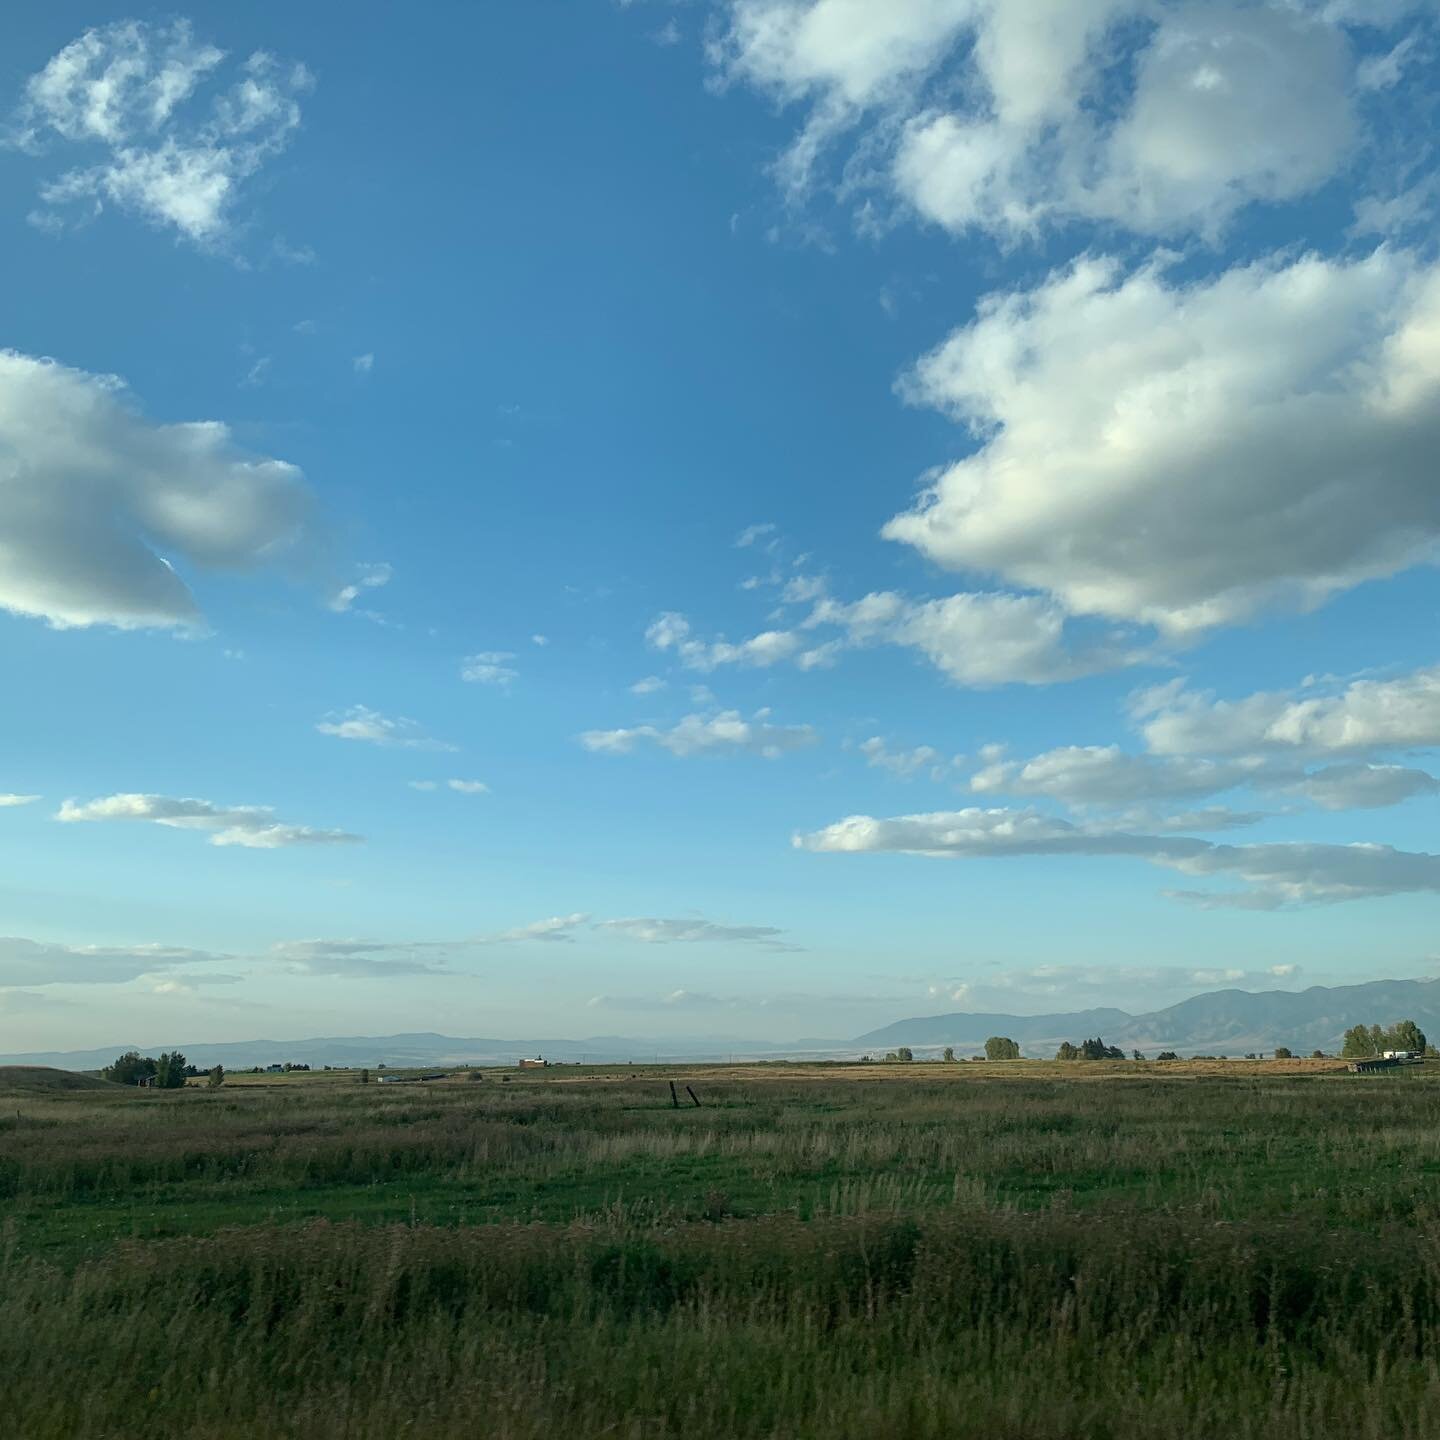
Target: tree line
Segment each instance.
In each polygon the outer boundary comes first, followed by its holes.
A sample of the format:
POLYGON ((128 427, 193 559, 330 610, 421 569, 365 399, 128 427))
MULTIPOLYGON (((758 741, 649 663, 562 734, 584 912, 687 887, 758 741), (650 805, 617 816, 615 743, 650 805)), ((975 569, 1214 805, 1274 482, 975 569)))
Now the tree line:
POLYGON ((1376 1024, 1369 1026, 1357 1025, 1345 1031, 1342 1052, 1342 1058, 1372 1058, 1380 1056, 1387 1051, 1407 1051, 1417 1055, 1425 1055, 1429 1047, 1426 1035, 1413 1020, 1406 1019, 1386 1028, 1376 1024))
POLYGON ((144 1056, 137 1051, 126 1052, 99 1073, 104 1080, 126 1085, 144 1085, 162 1089, 184 1088, 188 1078, 206 1075, 211 1086, 223 1084, 224 1074, 223 1066, 218 1065, 205 1072, 188 1062, 184 1054, 177 1051, 163 1052, 157 1057, 144 1056))
MULTIPOLYGON (((1416 1021, 1403 1020, 1389 1027, 1356 1025, 1344 1033, 1343 1058, 1368 1058, 1381 1056, 1387 1051, 1407 1051, 1417 1055, 1436 1055, 1416 1021)), ((1124 1051, 1097 1036, 1078 1043, 1062 1042, 1053 1058, 1058 1061, 1103 1060, 1123 1060, 1127 1058, 1124 1051)), ((984 1043, 985 1059, 991 1061, 1022 1059, 1020 1044, 1010 1037, 991 1036, 984 1043)), ((910 1046, 900 1046, 884 1055, 885 1061, 908 1063, 916 1059, 910 1046)), ((1276 1060, 1296 1058, 1289 1046, 1276 1046, 1272 1054, 1276 1060)), ((1154 1056, 1157 1061, 1177 1061, 1180 1057, 1175 1051, 1167 1050, 1154 1056)), ((946 1062, 955 1062, 957 1057, 953 1046, 945 1046, 941 1058, 946 1062)), ((1226 1056, 1194 1055, 1195 1060, 1215 1060, 1226 1056)), ((1137 1048, 1129 1057, 1139 1062, 1146 1058, 1137 1048)), ((1246 1059, 1263 1059, 1264 1055, 1248 1051, 1246 1059)), ((1311 1058, 1325 1058, 1325 1052, 1316 1048, 1311 1058)))

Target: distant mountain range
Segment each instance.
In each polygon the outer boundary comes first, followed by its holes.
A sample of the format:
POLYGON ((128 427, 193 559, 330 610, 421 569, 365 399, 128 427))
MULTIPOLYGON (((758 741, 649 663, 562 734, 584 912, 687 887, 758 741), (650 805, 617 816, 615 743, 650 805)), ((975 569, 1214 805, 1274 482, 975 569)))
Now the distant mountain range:
POLYGON ((1096 1035, 1128 1051, 1227 1054, 1268 1051, 1283 1045, 1299 1054, 1318 1049, 1338 1051, 1345 1030, 1357 1024, 1388 1024, 1411 1018, 1429 1035, 1440 1040, 1440 980, 1383 980, 1350 986, 1312 987, 1302 991, 1249 992, 1233 988, 1199 995, 1158 1011, 1136 1015, 1115 1008, 1025 1017, 964 1012, 902 1020, 859 1037, 854 1043, 867 1049, 891 1049, 902 1044, 917 1049, 951 1045, 963 1053, 980 1049, 988 1036, 1001 1035, 1017 1040, 1027 1056, 1048 1057, 1063 1040, 1074 1042, 1096 1035))
POLYGON ((363 1037, 326 1037, 281 1041, 198 1042, 144 1046, 121 1043, 89 1050, 0 1055, 0 1064, 44 1065, 73 1070, 96 1070, 130 1048, 149 1054, 178 1048, 194 1064, 239 1069, 285 1061, 354 1067, 514 1064, 520 1057, 542 1055, 554 1061, 605 1063, 671 1061, 852 1058, 908 1045, 922 1056, 951 1045, 962 1055, 980 1052, 987 1037, 998 1035, 1016 1040, 1028 1057, 1048 1058, 1063 1040, 1077 1043, 1093 1035, 1128 1051, 1237 1055, 1288 1046, 1298 1054, 1339 1050, 1344 1030, 1354 1025, 1414 1020, 1431 1036, 1440 1040, 1440 980, 1384 980, 1349 986, 1312 987, 1300 992, 1223 990, 1196 996, 1161 1010, 1139 1015, 1111 1008, 1032 1016, 965 1012, 900 1020, 850 1040, 806 1039, 780 1043, 721 1037, 662 1040, 622 1037, 500 1039, 451 1037, 432 1033, 363 1037))

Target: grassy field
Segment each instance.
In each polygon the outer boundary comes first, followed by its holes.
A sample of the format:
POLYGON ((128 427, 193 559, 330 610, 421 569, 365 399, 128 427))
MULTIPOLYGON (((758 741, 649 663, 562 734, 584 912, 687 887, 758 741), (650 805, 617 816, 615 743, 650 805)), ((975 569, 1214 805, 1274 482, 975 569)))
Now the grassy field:
POLYGON ((355 1073, 233 1077, 218 1091, 55 1090, 0 1077, 0 1433, 21 1437, 220 1436, 973 1436, 1073 1440, 1107 1437, 1434 1437, 1440 1426, 1440 1065, 1362 1078, 1326 1062, 1245 1062, 561 1069, 422 1085, 361 1085, 355 1073), (703 1107, 671 1108, 669 1079, 695 1086, 703 1107))

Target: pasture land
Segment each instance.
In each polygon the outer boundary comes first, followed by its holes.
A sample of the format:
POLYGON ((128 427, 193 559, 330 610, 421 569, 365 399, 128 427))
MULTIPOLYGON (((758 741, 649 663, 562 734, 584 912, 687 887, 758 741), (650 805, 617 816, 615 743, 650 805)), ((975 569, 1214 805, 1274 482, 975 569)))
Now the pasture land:
POLYGON ((417 1085, 361 1085, 357 1073, 233 1077, 220 1089, 159 1090, 0 1088, 0 1433, 35 1440, 87 1437, 460 1437, 982 1437, 992 1440, 1428 1438, 1440 1434, 1440 1065, 1363 1078, 1322 1062, 1181 1064, 945 1065, 568 1068, 417 1085), (695 1086, 703 1107, 671 1108, 669 1079, 695 1086))

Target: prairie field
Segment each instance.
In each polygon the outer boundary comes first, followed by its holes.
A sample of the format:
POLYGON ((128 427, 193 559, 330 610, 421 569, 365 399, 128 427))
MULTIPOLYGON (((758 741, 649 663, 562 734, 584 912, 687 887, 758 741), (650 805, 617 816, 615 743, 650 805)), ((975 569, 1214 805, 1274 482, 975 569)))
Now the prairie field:
POLYGON ((216 1090, 53 1089, 0 1076, 0 1434, 38 1440, 149 1435, 160 1425, 174 1436, 1012 1437, 1065 1440, 1107 1437, 1434 1437, 1440 1422, 1440 1066, 1360 1078, 1326 1062, 565 1068, 409 1085, 361 1084, 355 1072, 233 1077, 216 1090))

